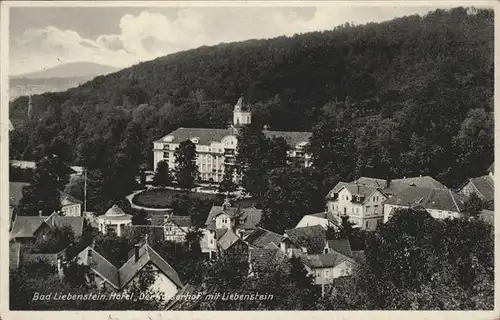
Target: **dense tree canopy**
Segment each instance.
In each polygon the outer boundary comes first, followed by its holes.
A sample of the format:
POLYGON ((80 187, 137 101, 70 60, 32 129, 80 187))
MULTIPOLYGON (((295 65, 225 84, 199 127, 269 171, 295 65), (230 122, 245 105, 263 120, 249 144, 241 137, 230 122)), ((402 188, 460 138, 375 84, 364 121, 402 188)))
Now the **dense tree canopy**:
POLYGON ((252 107, 253 118, 258 126, 267 125, 274 130, 313 131, 314 162, 325 174, 327 188, 340 179, 349 179, 360 174, 393 177, 429 174, 450 186, 456 186, 466 178, 482 174, 493 160, 492 140, 493 80, 493 11, 487 9, 456 8, 449 10, 436 10, 422 17, 415 15, 384 22, 357 26, 348 24, 336 27, 331 30, 265 40, 255 40, 200 48, 170 55, 137 65, 106 76, 101 76, 78 87, 61 93, 48 93, 32 97, 36 116, 26 123, 27 97, 20 97, 10 104, 10 114, 17 129, 10 134, 10 151, 12 156, 35 161, 47 150, 55 150, 63 158, 73 163, 103 168, 113 162, 115 155, 126 149, 131 151, 126 157, 127 167, 135 168, 140 160, 152 167, 152 142, 179 127, 225 128, 230 117, 231 105, 243 94, 252 107))

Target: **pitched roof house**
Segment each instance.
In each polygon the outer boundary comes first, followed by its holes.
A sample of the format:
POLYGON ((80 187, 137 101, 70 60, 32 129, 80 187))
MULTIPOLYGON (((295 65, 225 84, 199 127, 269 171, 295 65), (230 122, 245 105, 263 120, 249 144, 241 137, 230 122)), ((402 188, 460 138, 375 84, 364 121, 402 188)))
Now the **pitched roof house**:
POLYGON ((378 224, 383 221, 383 203, 388 197, 384 192, 382 188, 374 186, 355 183, 340 182, 328 193, 327 200, 327 210, 335 215, 339 218, 346 215, 351 223, 360 228, 370 230, 375 230, 378 224))
POLYGON ((277 247, 279 247, 281 242, 282 235, 280 235, 271 231, 259 227, 243 239, 248 243, 250 247, 255 248, 264 248, 268 247, 273 244, 277 247))
POLYGON ((78 254, 75 261, 79 264, 89 266, 91 273, 90 281, 98 288, 110 291, 120 291, 127 290, 134 282, 138 280, 138 275, 142 272, 153 272, 156 276, 153 285, 154 289, 158 290, 164 294, 165 299, 169 299, 176 295, 178 291, 182 289, 183 285, 177 273, 170 264, 157 253, 148 243, 146 238, 143 244, 135 246, 130 258, 119 268, 116 267, 104 257, 91 247, 87 247, 78 254))
POLYGON ((464 207, 465 198, 449 189, 440 189, 413 187, 410 187, 402 191, 385 201, 384 206, 384 222, 388 221, 395 211, 400 208, 421 207, 427 211, 435 218, 439 219, 452 218, 456 218, 460 217, 464 207))
POLYGON ((61 216, 57 213, 54 213, 49 216, 17 216, 14 221, 10 235, 10 239, 16 241, 20 241, 33 240, 42 234, 48 233, 51 229, 64 227, 65 226, 71 227, 74 233, 77 237, 82 235, 85 225, 85 219, 82 217, 71 217, 61 216))
POLYGON ((313 246, 319 247, 323 248, 326 241, 326 232, 324 228, 318 225, 313 226, 303 227, 286 230, 281 240, 280 248, 286 255, 290 257, 296 255, 301 255, 308 252, 312 245, 313 246))
POLYGON ((476 193, 481 199, 488 201, 493 201, 495 196, 494 185, 494 179, 491 174, 489 175, 485 175, 478 177, 469 179, 467 183, 463 186, 459 193, 465 195, 463 196, 469 197, 472 193, 476 193))
POLYGON ((267 248, 251 248, 249 251, 249 276, 257 275, 264 272, 271 271, 276 267, 287 262, 288 258, 277 246, 273 245, 273 247, 267 248))
POLYGON ((447 189, 444 185, 430 176, 421 176, 417 177, 413 177, 398 179, 381 179, 365 177, 361 177, 354 182, 362 185, 380 188, 383 190, 386 195, 391 196, 400 192, 405 189, 409 187, 419 187, 439 189, 447 189))

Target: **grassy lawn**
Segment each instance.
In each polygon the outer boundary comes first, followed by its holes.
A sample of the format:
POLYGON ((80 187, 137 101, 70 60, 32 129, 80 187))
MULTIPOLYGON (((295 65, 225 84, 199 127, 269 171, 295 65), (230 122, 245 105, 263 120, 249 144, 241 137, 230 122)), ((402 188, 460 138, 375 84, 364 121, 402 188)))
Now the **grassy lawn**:
POLYGON ((184 191, 159 189, 155 190, 148 190, 138 194, 132 199, 133 203, 137 205, 142 206, 153 208, 168 208, 175 197, 180 195, 187 194, 190 198, 194 199, 207 200, 216 200, 216 195, 203 193, 199 193, 184 191))

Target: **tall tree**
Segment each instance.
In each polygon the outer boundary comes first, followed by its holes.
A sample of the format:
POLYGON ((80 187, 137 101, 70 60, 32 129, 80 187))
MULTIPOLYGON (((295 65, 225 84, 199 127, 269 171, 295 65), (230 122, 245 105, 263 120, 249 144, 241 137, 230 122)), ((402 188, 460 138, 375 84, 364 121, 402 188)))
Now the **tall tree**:
POLYGON ((69 176, 70 168, 55 155, 48 155, 36 163, 36 168, 30 185, 23 188, 23 195, 20 202, 19 211, 20 215, 37 215, 40 211, 45 215, 49 215, 55 211, 61 210, 60 196, 60 192, 64 190, 65 186, 69 180, 69 176))
POLYGON ((169 186, 172 184, 172 177, 169 168, 168 162, 164 160, 162 160, 157 164, 157 168, 155 174, 153 178, 153 185, 158 186, 164 187, 169 186))
POLYGON ((174 154, 176 166, 174 170, 176 179, 179 186, 183 189, 187 190, 192 188, 195 186, 195 182, 199 175, 198 167, 196 163, 197 153, 195 144, 189 140, 185 140, 178 145, 180 146, 176 149, 174 154))

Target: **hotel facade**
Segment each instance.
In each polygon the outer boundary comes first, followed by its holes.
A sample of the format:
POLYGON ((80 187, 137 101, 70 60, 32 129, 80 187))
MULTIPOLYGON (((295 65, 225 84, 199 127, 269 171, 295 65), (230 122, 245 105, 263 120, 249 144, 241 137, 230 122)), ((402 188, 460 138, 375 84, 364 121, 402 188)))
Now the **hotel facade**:
MULTIPOLYGON (((156 171, 158 163, 164 160, 168 163, 170 169, 175 168, 175 161, 174 154, 180 143, 186 140, 192 141, 195 145, 198 156, 197 163, 201 181, 218 183, 222 181, 225 169, 235 164, 238 130, 244 126, 251 123, 251 112, 249 108, 244 105, 242 97, 240 98, 234 108, 232 125, 226 129, 196 128, 185 128, 181 127, 170 133, 160 139, 153 142, 153 158, 154 170, 156 171)), ((304 147, 308 144, 311 132, 289 132, 264 130, 263 133, 267 138, 282 137, 287 141, 291 148, 289 152, 289 158, 302 162, 304 166, 311 166, 310 156, 304 152, 304 147)), ((238 181, 238 177, 235 175, 232 180, 238 181)))

